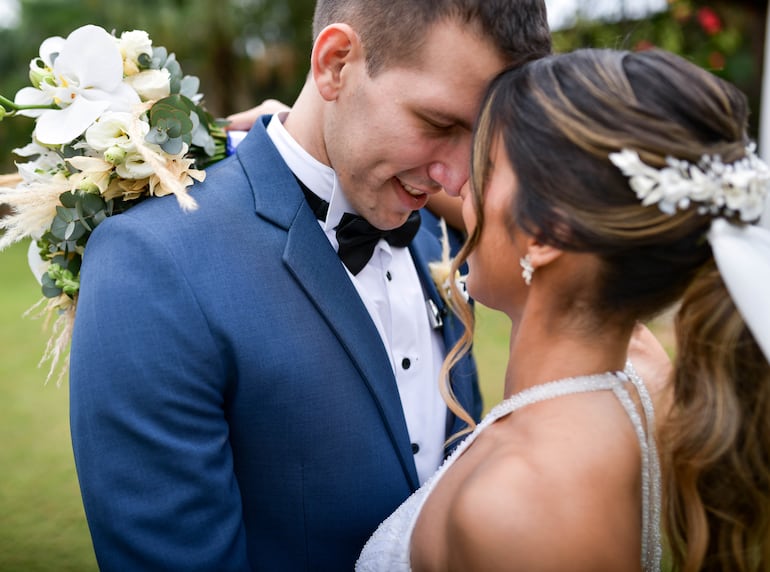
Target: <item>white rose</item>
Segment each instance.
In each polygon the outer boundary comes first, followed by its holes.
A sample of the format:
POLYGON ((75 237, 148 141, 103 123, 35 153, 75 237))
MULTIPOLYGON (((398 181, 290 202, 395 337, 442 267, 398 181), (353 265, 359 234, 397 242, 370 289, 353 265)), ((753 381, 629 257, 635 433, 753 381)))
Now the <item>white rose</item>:
POLYGON ((138 153, 132 153, 127 155, 123 163, 115 167, 116 173, 121 177, 127 179, 143 179, 148 177, 154 173, 154 170, 151 164, 145 161, 142 155, 138 153))
POLYGON ((112 147, 118 146, 126 150, 130 150, 134 148, 129 135, 130 127, 135 118, 129 113, 121 112, 107 112, 97 121, 90 127, 86 131, 85 135, 86 141, 90 147, 98 151, 104 151, 112 147))
POLYGON ((141 54, 146 54, 152 57, 152 43, 147 32, 140 30, 129 31, 123 32, 118 42, 119 49, 124 60, 136 63, 141 54))
POLYGON ((167 96, 170 94, 170 74, 166 68, 158 70, 146 70, 126 78, 125 82, 133 88, 138 94, 142 101, 155 101, 167 96))

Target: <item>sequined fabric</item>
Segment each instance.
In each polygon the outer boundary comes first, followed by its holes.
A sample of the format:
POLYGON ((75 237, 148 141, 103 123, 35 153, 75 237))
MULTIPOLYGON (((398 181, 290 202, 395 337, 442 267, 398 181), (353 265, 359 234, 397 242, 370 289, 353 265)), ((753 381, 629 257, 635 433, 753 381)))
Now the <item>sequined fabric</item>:
POLYGON ((530 404, 570 394, 607 390, 613 391, 628 414, 639 440, 642 458, 642 496, 643 502, 642 527, 642 567, 646 572, 659 571, 662 552, 659 529, 661 488, 660 468, 654 438, 647 428, 654 427, 654 415, 651 398, 642 381, 629 362, 623 372, 614 372, 597 375, 564 379, 535 386, 514 395, 494 407, 476 428, 422 487, 411 496, 388 518, 380 525, 364 547, 356 566, 357 572, 406 572, 410 570, 409 557, 409 546, 412 532, 422 507, 433 489, 451 465, 485 428, 506 415, 530 404), (626 387, 628 380, 636 387, 642 406, 643 421, 626 387))

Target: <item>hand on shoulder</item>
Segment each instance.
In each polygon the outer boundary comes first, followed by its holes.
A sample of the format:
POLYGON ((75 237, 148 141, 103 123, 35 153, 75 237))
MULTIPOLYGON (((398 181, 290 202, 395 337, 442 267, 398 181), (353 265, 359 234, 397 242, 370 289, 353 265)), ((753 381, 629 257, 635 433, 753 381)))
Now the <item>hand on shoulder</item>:
POLYGON ((226 118, 230 122, 226 127, 227 130, 237 130, 248 131, 261 115, 277 113, 291 109, 290 107, 275 99, 267 99, 258 105, 250 109, 230 115, 226 118))

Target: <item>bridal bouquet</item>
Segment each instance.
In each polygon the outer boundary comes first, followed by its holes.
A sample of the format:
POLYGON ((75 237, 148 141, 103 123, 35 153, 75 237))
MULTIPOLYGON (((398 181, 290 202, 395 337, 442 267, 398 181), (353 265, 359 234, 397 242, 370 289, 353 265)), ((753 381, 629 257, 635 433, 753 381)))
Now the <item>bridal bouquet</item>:
POLYGON ((30 87, 21 88, 12 101, 0 95, 0 121, 16 115, 35 118, 30 144, 13 151, 24 160, 17 164, 17 173, 0 177, 0 204, 10 205, 12 214, 0 220, 4 235, 0 237, 0 250, 24 238, 32 238, 30 265, 36 269, 44 297, 36 307, 55 321, 42 361, 51 360, 50 378, 63 357, 65 362, 77 303, 81 257, 92 230, 107 217, 125 210, 147 197, 174 194, 183 210, 197 207, 186 188, 206 177, 201 168, 226 156, 224 122, 213 119, 204 109, 197 77, 184 76, 175 56, 162 47, 153 46, 147 33, 137 30, 122 33, 119 37, 91 24, 74 30, 67 38, 50 37, 40 45, 39 56, 30 62, 30 87))

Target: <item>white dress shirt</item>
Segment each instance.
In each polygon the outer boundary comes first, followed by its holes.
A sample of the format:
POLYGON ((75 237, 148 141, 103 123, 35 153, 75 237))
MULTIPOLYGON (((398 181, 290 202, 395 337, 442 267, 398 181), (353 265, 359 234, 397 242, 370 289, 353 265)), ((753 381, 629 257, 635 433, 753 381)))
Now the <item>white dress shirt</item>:
MULTIPOLYGON (((382 238, 378 243, 371 259, 356 276, 348 271, 349 277, 366 307, 378 331, 391 362, 402 404, 420 483, 434 473, 443 460, 447 408, 439 392, 438 375, 446 351, 440 331, 432 329, 429 323, 426 300, 415 265, 408 248, 392 247, 382 238)), ((339 181, 333 169, 316 160, 295 141, 283 126, 287 112, 273 116, 267 128, 268 135, 292 172, 313 192, 330 204, 326 220, 319 222, 333 248, 338 249, 335 228, 345 212, 355 213, 340 187, 339 181)))

